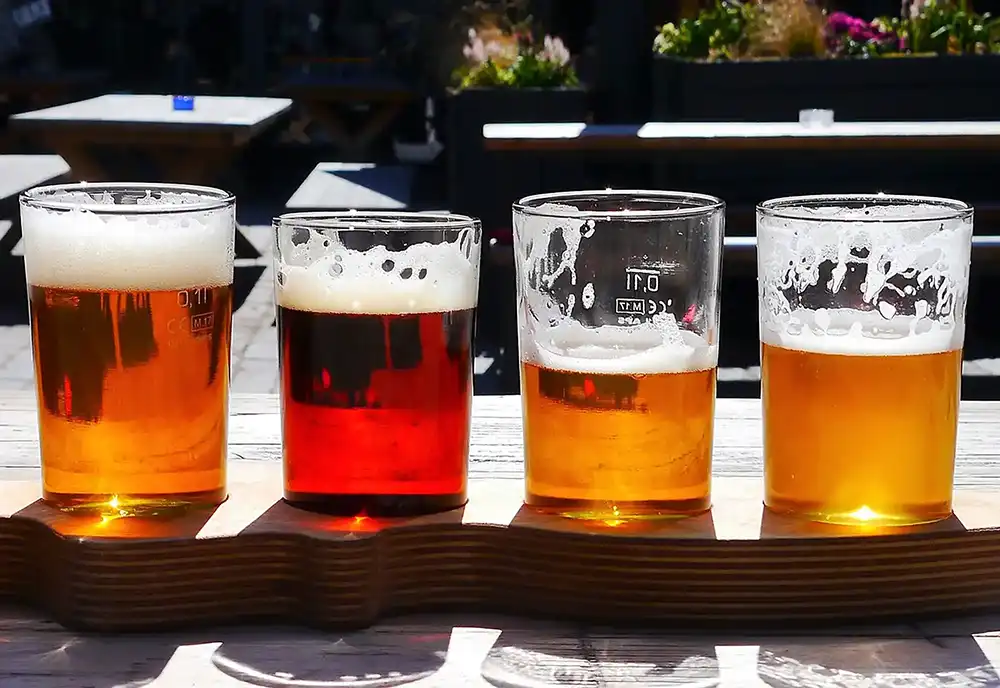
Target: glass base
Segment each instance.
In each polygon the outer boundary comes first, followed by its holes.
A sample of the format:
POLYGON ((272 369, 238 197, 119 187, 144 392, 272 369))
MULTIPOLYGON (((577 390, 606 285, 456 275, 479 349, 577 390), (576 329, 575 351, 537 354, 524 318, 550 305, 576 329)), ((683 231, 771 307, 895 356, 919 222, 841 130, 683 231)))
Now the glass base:
POLYGON ((47 504, 64 512, 81 515, 94 515, 123 517, 172 516, 180 516, 194 511, 213 508, 224 502, 227 497, 226 487, 215 490, 176 494, 72 494, 44 491, 43 499, 47 504))
POLYGON ((457 493, 425 495, 385 494, 361 494, 307 493, 285 490, 284 500, 294 507, 323 514, 337 516, 400 517, 426 515, 447 511, 464 506, 467 502, 467 493, 463 491, 457 493))
POLYGON ((951 502, 943 502, 928 504, 897 505, 893 510, 863 506, 851 508, 840 505, 825 505, 820 503, 778 498, 770 496, 765 499, 765 506, 774 513, 783 516, 811 522, 843 526, 880 528, 905 527, 935 523, 949 518, 952 514, 951 502))
POLYGON ((592 500, 550 497, 527 492, 524 504, 540 512, 569 518, 592 521, 659 520, 680 519, 702 514, 710 510, 711 502, 708 496, 696 499, 672 501, 663 500, 621 501, 592 500))

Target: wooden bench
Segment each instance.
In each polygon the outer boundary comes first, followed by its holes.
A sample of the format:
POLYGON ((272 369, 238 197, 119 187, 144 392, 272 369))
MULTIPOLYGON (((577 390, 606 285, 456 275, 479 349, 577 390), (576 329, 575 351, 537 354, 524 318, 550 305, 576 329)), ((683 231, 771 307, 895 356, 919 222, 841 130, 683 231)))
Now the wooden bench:
POLYGON ((404 166, 378 165, 371 163, 347 163, 323 162, 314 168, 286 203, 286 210, 294 212, 332 210, 405 210, 409 207, 413 175, 412 169, 404 166))
POLYGON ((597 125, 577 123, 491 123, 483 126, 484 146, 488 151, 571 151, 575 152, 616 151, 786 150, 838 150, 843 148, 926 150, 975 150, 1000 148, 1000 122, 840 122, 827 126, 804 126, 796 122, 652 122, 639 125, 597 125))

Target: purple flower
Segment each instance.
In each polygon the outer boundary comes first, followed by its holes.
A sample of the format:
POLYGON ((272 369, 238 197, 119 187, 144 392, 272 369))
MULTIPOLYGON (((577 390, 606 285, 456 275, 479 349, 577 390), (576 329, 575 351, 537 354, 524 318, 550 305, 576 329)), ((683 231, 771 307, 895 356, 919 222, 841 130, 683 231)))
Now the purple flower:
POLYGON ((854 23, 855 18, 843 12, 838 11, 829 15, 827 21, 827 28, 836 33, 846 32, 850 26, 854 23))

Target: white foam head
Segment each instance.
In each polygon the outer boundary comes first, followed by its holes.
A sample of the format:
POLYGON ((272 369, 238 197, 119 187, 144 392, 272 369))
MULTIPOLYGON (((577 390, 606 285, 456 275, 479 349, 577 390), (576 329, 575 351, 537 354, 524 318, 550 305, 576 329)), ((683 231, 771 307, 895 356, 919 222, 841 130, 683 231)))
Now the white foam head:
POLYGON ((760 334, 763 343, 784 348, 816 353, 859 356, 885 356, 912 355, 944 352, 962 348, 963 328, 946 328, 932 320, 910 316, 895 316, 888 319, 876 311, 863 312, 849 309, 815 310, 798 309, 792 313, 787 326, 781 330, 773 330, 762 326, 760 334))
POLYGON ((163 192, 158 198, 136 204, 145 206, 144 211, 126 215, 121 212, 101 212, 100 206, 115 203, 110 196, 101 199, 82 192, 68 192, 57 197, 47 196, 46 200, 58 202, 69 209, 55 209, 22 203, 21 216, 27 281, 30 285, 95 290, 103 289, 152 291, 227 285, 233 282, 235 210, 231 204, 209 210, 201 209, 178 213, 178 207, 214 200, 199 194, 163 192), (151 211, 164 209, 163 215, 151 211))
POLYGON ((768 344, 818 352, 860 355, 902 355, 952 350, 962 347, 973 227, 971 211, 963 204, 943 199, 910 199, 876 195, 847 202, 843 199, 808 199, 800 204, 777 202, 758 214, 757 234, 761 340, 768 344), (901 301, 909 314, 899 315, 901 301), (808 291, 808 299, 798 297, 808 291))
POLYGON ((334 239, 312 231, 307 242, 280 250, 276 299, 279 306, 299 310, 326 313, 403 314, 429 313, 471 309, 476 306, 478 292, 479 234, 470 230, 454 243, 416 243, 398 252, 379 245, 363 251, 346 248, 334 239))
POLYGON ((667 315, 646 323, 627 327, 607 326, 588 328, 575 321, 565 320, 557 325, 535 332, 533 337, 522 337, 522 359, 551 369, 582 373, 634 375, 687 372, 711 369, 717 365, 718 349, 696 333, 679 329, 671 316, 667 315))

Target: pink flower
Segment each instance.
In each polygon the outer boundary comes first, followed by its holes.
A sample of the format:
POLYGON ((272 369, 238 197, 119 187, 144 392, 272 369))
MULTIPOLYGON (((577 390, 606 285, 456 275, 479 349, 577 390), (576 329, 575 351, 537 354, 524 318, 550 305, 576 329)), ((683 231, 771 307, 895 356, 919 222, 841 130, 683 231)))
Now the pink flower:
POLYGON ((554 63, 563 66, 569 63, 571 56, 568 49, 560 38, 546 35, 543 41, 543 48, 539 55, 542 60, 554 63))

